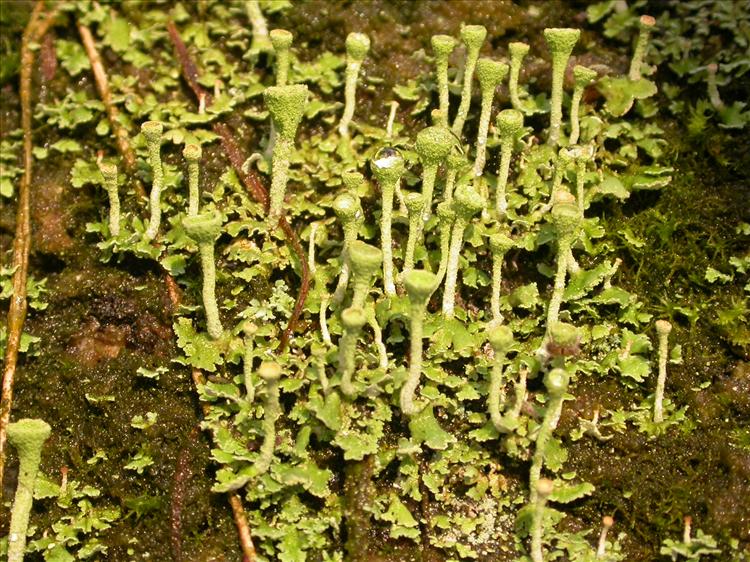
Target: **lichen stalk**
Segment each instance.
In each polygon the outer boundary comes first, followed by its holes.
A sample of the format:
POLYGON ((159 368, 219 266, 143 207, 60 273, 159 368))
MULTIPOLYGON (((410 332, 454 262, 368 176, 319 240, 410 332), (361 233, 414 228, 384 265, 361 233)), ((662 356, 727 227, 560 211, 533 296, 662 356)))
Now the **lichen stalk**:
POLYGON ((505 403, 505 387, 504 366, 507 354, 514 342, 513 333, 506 325, 492 325, 488 331, 488 339, 493 350, 494 355, 491 370, 487 407, 490 418, 494 426, 499 432, 504 433, 508 431, 503 419, 502 411, 505 403))
POLYGON ((558 321, 559 312, 565 287, 566 274, 568 270, 568 255, 580 227, 581 219, 576 205, 566 202, 557 202, 552 209, 552 221, 557 233, 558 244, 557 255, 557 269, 555 274, 553 291, 548 308, 547 319, 547 332, 549 327, 558 321))
POLYGON ((657 21, 651 15, 642 15, 639 20, 639 33, 630 66, 628 76, 631 81, 636 81, 641 79, 641 70, 643 62, 648 46, 650 34, 657 21))
POLYGON ((339 370, 341 378, 340 387, 342 392, 346 398, 351 399, 355 397, 355 388, 352 382, 352 376, 356 367, 356 345, 360 335, 362 328, 366 322, 366 314, 360 306, 353 306, 344 310, 341 316, 344 331, 339 344, 339 370))
POLYGON ((435 59, 436 73, 436 81, 438 86, 439 106, 442 116, 441 124, 448 128, 449 100, 448 67, 449 58, 455 47, 457 42, 455 38, 447 35, 434 35, 431 39, 431 44, 435 59))
POLYGON ((19 460, 19 468, 17 486, 12 506, 10 523, 8 533, 7 557, 8 562, 23 562, 29 518, 33 502, 33 493, 41 459, 42 447, 52 431, 50 427, 44 420, 34 419, 23 419, 8 425, 7 432, 8 441, 15 447, 19 460))
POLYGON ((404 285, 410 301, 410 345, 409 368, 407 379, 400 391, 400 408, 404 416, 412 416, 419 412, 421 408, 414 402, 414 395, 420 382, 422 370, 423 338, 423 323, 427 304, 436 284, 436 277, 433 273, 423 270, 412 270, 404 276, 404 285))
POLYGON ((356 240, 360 221, 363 215, 359 198, 356 193, 346 192, 337 197, 334 201, 333 208, 341 225, 344 237, 341 253, 341 258, 342 262, 338 282, 332 298, 333 303, 337 304, 342 302, 345 295, 349 280, 350 268, 348 257, 348 249, 352 243, 356 240))
POLYGON ((481 99, 481 106, 476 146, 476 155, 473 170, 475 176, 482 176, 486 160, 486 146, 492 106, 495 90, 508 74, 508 65, 488 58, 480 58, 477 63, 476 70, 478 79, 480 83, 481 99))
POLYGON ((196 144, 187 144, 183 151, 183 156, 188 163, 188 187, 189 191, 188 196, 188 216, 194 216, 198 215, 200 198, 199 183, 200 168, 199 163, 202 156, 202 150, 200 145, 196 144))
POLYGON ((455 143, 455 138, 447 128, 440 126, 431 126, 420 131, 417 135, 415 143, 415 149, 423 166, 422 185, 422 193, 424 200, 424 206, 422 212, 422 219, 426 222, 431 217, 434 186, 438 168, 448 155, 455 143))
POLYGON ((281 410, 279 398, 279 382, 281 374, 281 366, 275 362, 262 362, 258 369, 258 374, 265 384, 265 395, 262 427, 263 435, 263 441, 259 450, 259 456, 255 463, 256 475, 261 475, 267 471, 273 459, 276 442, 276 422, 281 414, 281 410))
POLYGON ((717 80, 718 64, 712 63, 707 66, 707 90, 711 104, 718 111, 725 109, 725 105, 721 97, 718 88, 717 80))
POLYGON ((437 206, 437 214, 439 221, 438 226, 440 233, 439 243, 440 253, 440 260, 436 277, 436 286, 441 283, 446 273, 449 255, 451 233, 456 214, 450 202, 444 201, 437 206))
POLYGON ((602 529, 599 537, 596 555, 596 559, 602 559, 606 556, 607 538, 608 533, 611 528, 614 524, 614 519, 610 516, 602 516, 602 529))
POLYGON ((243 328, 244 339, 243 364, 243 380, 246 392, 246 400, 249 405, 253 404, 255 397, 255 387, 253 367, 254 347, 254 336, 258 329, 256 324, 249 322, 243 328))
POLYGON ((381 249, 383 253, 383 281, 385 294, 390 297, 396 295, 392 246, 392 220, 394 195, 404 171, 404 159, 397 150, 390 148, 384 148, 379 151, 371 163, 371 169, 380 186, 381 192, 381 215, 380 219, 381 249))
POLYGON ((597 75, 596 71, 592 70, 580 65, 576 65, 573 70, 574 82, 574 89, 571 101, 570 115, 571 131, 568 144, 573 145, 577 144, 580 134, 580 129, 579 114, 580 104, 585 88, 595 79, 597 75))
POLYGON ((656 323, 656 329, 658 337, 658 356, 659 366, 657 384, 654 402, 654 413, 653 418, 655 423, 659 423, 663 422, 663 401, 667 371, 668 349, 668 340, 672 327, 671 323, 666 320, 658 320, 656 323))
POLYGON ((348 251, 349 261, 352 273, 352 286, 353 290, 352 301, 352 307, 357 308, 363 308, 368 294, 372 285, 372 280, 377 271, 382 267, 383 255, 382 251, 378 248, 360 241, 354 241, 350 246, 348 251))
POLYGON ((270 40, 276 55, 275 74, 276 86, 286 86, 288 79, 288 75, 290 64, 290 50, 293 40, 293 34, 287 30, 281 29, 272 29, 269 34, 270 40))
POLYGON ((450 203, 453 197, 453 191, 458 174, 461 168, 466 162, 464 155, 453 149, 449 154, 446 160, 446 177, 443 195, 443 201, 450 203))
POLYGON ((468 25, 462 27, 460 33, 462 41, 466 47, 466 54, 464 68, 463 84, 460 104, 452 127, 453 133, 459 138, 461 137, 463 128, 469 111, 472 89, 472 84, 474 71, 481 47, 485 39, 487 31, 485 27, 480 25, 468 25))
POLYGON ((267 51, 270 47, 269 31, 266 20, 261 10, 260 5, 258 0, 247 0, 245 5, 247 14, 251 24, 252 30, 252 36, 251 51, 267 51))
POLYGON ((509 92, 512 108, 518 111, 523 111, 523 106, 519 94, 519 76, 523 60, 530 49, 530 45, 520 42, 511 42, 509 45, 510 65, 509 86, 509 92))
POLYGON ((99 168, 103 178, 104 186, 108 194, 109 206, 109 231, 111 236, 116 237, 120 234, 120 205, 117 181, 117 166, 113 164, 102 163, 99 168))
POLYGON ((406 195, 405 199, 408 215, 409 228, 406 247, 404 255, 404 261, 402 269, 402 275, 403 275, 414 269, 414 258, 418 241, 421 243, 423 228, 422 212, 425 204, 424 198, 422 194, 412 192, 406 195))
POLYGON ((142 124, 141 129, 147 143, 149 163, 152 170, 152 187, 149 195, 150 211, 150 216, 149 223, 144 235, 147 240, 155 238, 158 233, 161 217, 161 208, 160 203, 163 186, 163 170, 160 151, 163 129, 162 123, 154 121, 148 121, 142 124))
POLYGON ((474 216, 485 207, 485 200, 473 186, 463 185, 456 190, 456 195, 453 201, 453 207, 456 213, 456 217, 451 234, 451 238, 442 305, 442 312, 446 318, 452 318, 454 313, 460 252, 463 244, 464 231, 474 216))
POLYGON ((544 562, 544 556, 542 544, 542 540, 544 529, 544 514, 548 498, 553 490, 553 482, 547 478, 538 480, 534 489, 536 493, 535 499, 533 503, 532 523, 530 532, 531 538, 531 546, 530 553, 533 562, 544 562))
POLYGON ((507 211, 507 185, 513 148, 516 138, 523 128, 523 115, 520 111, 513 109, 502 110, 497 116, 496 121, 496 126, 500 140, 501 156, 498 174, 495 207, 498 215, 503 216, 507 211))
POLYGON ((386 126, 386 140, 392 139, 393 135, 393 129, 397 112, 400 103, 396 100, 392 100, 389 105, 390 108, 386 126))
POLYGON ((562 104, 564 75, 569 58, 580 35, 580 30, 565 28, 549 28, 544 30, 544 34, 552 59, 552 81, 550 126, 547 144, 558 146, 562 119, 562 104))
POLYGON ((493 321, 498 323, 503 321, 503 317, 500 311, 500 296, 502 288, 502 266, 506 253, 514 246, 514 242, 505 232, 496 232, 489 237, 489 243, 493 265, 492 272, 491 305, 491 310, 493 321))
POLYGON ((564 369, 556 368, 549 371, 544 378, 544 383, 549 395, 544 417, 538 431, 535 443, 535 448, 529 475, 530 499, 532 503, 536 501, 538 496, 537 485, 540 479, 541 471, 544 464, 546 446, 556 427, 561 414, 565 395, 569 382, 569 375, 564 369))
POLYGON ((345 138, 349 138, 349 128, 355 111, 357 82, 360 69, 370 47, 370 41, 367 35, 353 32, 348 35, 346 41, 346 45, 347 63, 345 71, 345 104, 344 109, 338 129, 340 135, 345 138))

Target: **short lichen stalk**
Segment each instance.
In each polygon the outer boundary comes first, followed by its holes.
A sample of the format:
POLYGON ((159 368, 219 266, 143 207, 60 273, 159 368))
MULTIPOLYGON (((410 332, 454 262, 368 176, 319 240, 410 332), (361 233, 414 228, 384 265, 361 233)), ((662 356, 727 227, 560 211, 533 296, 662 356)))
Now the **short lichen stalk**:
POLYGON ((544 212, 550 209, 553 205, 557 203, 561 194, 567 193, 567 189, 563 188, 562 183, 569 166, 573 160, 573 153, 566 148, 561 148, 558 153, 555 163, 555 168, 552 185, 550 191, 550 197, 544 212))
POLYGON ((509 45, 510 65, 509 86, 509 93, 512 106, 516 111, 523 111, 523 106, 519 94, 519 80, 520 72, 523 60, 530 49, 530 45, 520 42, 511 42, 509 45))
POLYGON ((107 192, 109 201, 109 223, 108 223, 110 235, 114 237, 118 236, 120 232, 120 205, 117 181, 117 166, 114 164, 102 163, 99 168, 103 178, 104 186, 107 192))
POLYGON ((367 35, 353 32, 348 35, 346 41, 346 51, 347 61, 345 73, 345 105, 341 120, 338 129, 340 135, 345 138, 349 138, 349 128, 354 114, 356 102, 356 91, 358 78, 361 66, 370 48, 370 41, 367 35))
POLYGON ((288 75, 290 64, 290 50, 293 40, 293 34, 287 30, 281 29, 275 29, 270 31, 270 41, 276 54, 275 73, 276 86, 286 86, 288 79, 288 75))
POLYGON ((530 553, 533 562, 544 562, 544 557, 542 541, 544 530, 545 509, 547 501, 553 490, 554 486, 551 480, 545 478, 538 481, 534 489, 536 493, 536 498, 533 502, 532 510, 531 539, 531 546, 530 553))
POLYGON ((411 192, 404 197, 408 215, 409 228, 402 270, 402 276, 414 269, 414 262, 417 243, 422 243, 423 225, 422 213, 425 205, 424 198, 422 194, 411 192))
POLYGON ((200 169, 199 163, 202 156, 202 150, 200 145, 196 144, 187 144, 183 151, 183 156, 188 164, 188 216, 195 216, 199 213, 200 195, 199 183, 200 169))
POLYGON ((374 341, 378 351, 379 363, 379 367, 383 369, 388 369, 388 358, 387 349, 383 340, 382 328, 378 322, 376 315, 374 302, 368 302, 365 307, 365 312, 367 323, 373 331, 374 341))
POLYGON ((342 264, 336 288, 333 295, 332 300, 334 304, 338 304, 342 302, 345 295, 349 280, 350 268, 348 257, 348 250, 351 244, 356 240, 360 223, 363 217, 363 213, 358 195, 356 193, 346 192, 340 195, 334 200, 333 209, 342 228, 344 237, 341 253, 342 264))
POLYGON ((378 248, 360 241, 354 241, 349 248, 348 253, 349 261, 352 273, 352 307, 359 308, 363 308, 368 294, 373 284, 373 278, 382 265, 383 255, 382 251, 378 248))
POLYGON ((463 244, 463 238, 465 230, 474 216, 485 207, 485 200, 472 185, 462 185, 456 190, 456 194, 452 204, 456 215, 451 234, 451 238, 442 305, 442 311, 446 318, 452 318, 454 313, 460 252, 463 244))
POLYGON ((502 286, 502 267, 505 256, 508 251, 514 247, 514 241, 504 232, 496 232, 489 236, 489 245, 492 256, 492 265, 491 313, 493 321, 498 323, 503 321, 503 317, 500 311, 500 298, 502 286))
POLYGON ((642 15, 639 20, 639 33, 634 52, 632 57, 628 76, 631 81, 636 81, 641 79, 641 70, 643 62, 648 46, 650 34, 657 21, 652 16, 646 15, 642 15))
POLYGON ((50 427, 44 420, 34 419, 23 419, 8 425, 7 430, 8 441, 15 447, 19 460, 19 468, 17 486, 12 506, 10 524, 8 531, 7 562, 23 562, 24 556, 29 519, 33 501, 34 488, 41 460, 42 447, 52 431, 50 427))
POLYGON ((253 368, 254 346, 254 337, 258 329, 257 325, 251 322, 247 322, 243 327, 244 343, 243 360, 243 380, 246 392, 246 400, 248 404, 253 404, 255 397, 255 386, 253 368))
POLYGON ((147 121, 141 125, 141 130, 146 140, 149 156, 149 162, 152 172, 152 185, 149 197, 150 207, 150 220, 145 235, 147 241, 155 238, 158 233, 161 217, 161 195, 163 188, 163 170, 160 151, 163 131, 163 127, 162 123, 154 121, 147 121))
POLYGON ((495 90, 508 74, 508 65, 488 58, 482 58, 477 62, 476 71, 480 85, 481 97, 481 106, 476 146, 476 155, 473 170, 475 176, 479 176, 483 173, 486 160, 486 146, 492 106, 495 90))
POLYGON ((281 366, 275 362, 262 362, 258 369, 258 375, 264 381, 265 395, 262 427, 263 433, 263 440, 259 452, 259 456, 254 465, 256 474, 261 475, 267 471, 273 459, 276 443, 276 422, 281 414, 281 410, 279 398, 279 382, 281 375, 281 366))
POLYGON ((300 85, 276 86, 267 88, 264 92, 264 101, 271 116, 274 128, 277 134, 273 147, 271 168, 272 174, 268 215, 268 223, 269 229, 274 229, 282 214, 288 176, 290 161, 294 148, 295 136, 306 106, 308 94, 307 86, 300 85))
POLYGON ((513 109, 508 109, 500 112, 496 118, 496 126, 500 141, 501 158, 498 173, 496 193, 496 202, 495 207, 498 214, 502 217, 507 211, 507 185, 514 144, 517 137, 523 128, 523 115, 520 111, 513 109))
POLYGON ((361 307, 353 306, 344 310, 341 315, 344 331, 339 344, 339 351, 338 355, 339 365, 339 371, 341 378, 340 388, 345 397, 352 399, 355 395, 355 388, 352 382, 352 376, 356 367, 356 347, 362 328, 366 322, 366 316, 361 307))
POLYGON ((222 216, 219 212, 210 213, 206 212, 201 214, 184 218, 182 223, 187 235, 195 241, 198 246, 200 255, 203 280, 202 293, 203 302, 206 318, 207 332, 212 339, 220 339, 223 333, 215 292, 216 276, 214 250, 214 243, 221 232, 222 222, 222 216))
POLYGON ((596 556, 597 559, 601 559, 605 558, 606 554, 607 546, 607 536, 609 531, 614 524, 614 518, 608 515, 602 517, 602 530, 601 530, 598 542, 596 556))
POLYGON ((488 339, 494 354, 491 370, 487 408, 493 425, 500 433, 507 433, 509 429, 503 420, 503 411, 505 404, 505 388, 506 382, 504 374, 504 370, 507 353, 514 343, 513 332, 505 325, 493 325, 488 331, 488 339))
POLYGON ((555 146, 559 143, 559 139, 562 120, 563 81, 568 60, 580 35, 580 30, 564 28, 549 28, 544 30, 544 35, 552 60, 552 80, 550 125, 548 139, 548 144, 555 146))
POLYGON ((655 323, 658 337, 658 356, 659 366, 657 384, 654 402, 654 422, 659 423, 663 422, 663 402, 667 372, 668 348, 668 340, 672 327, 671 323, 665 320, 659 320, 655 323))
POLYGON ((544 383, 549 395, 544 417, 538 431, 535 443, 535 450, 532 460, 529 479, 530 499, 532 503, 536 501, 538 493, 537 488, 545 458, 546 446, 556 427, 561 414, 565 395, 569 381, 569 375, 564 369, 556 368, 549 371, 544 378, 544 383))
POLYGON ((574 146, 570 147, 569 152, 572 156, 576 169, 576 199, 581 217, 583 218, 585 209, 585 179, 587 165, 591 162, 594 162, 594 150, 592 145, 587 145, 583 146, 574 146))
POLYGON ((453 133, 460 138, 462 134, 463 128, 468 115, 471 99, 473 75, 481 47, 485 39, 487 32, 485 27, 480 25, 468 25, 462 27, 460 33, 462 41, 466 47, 466 55, 464 69, 463 85, 460 103, 452 128, 453 133))
POLYGON ((424 129, 417 134, 415 148, 423 168, 422 179, 422 193, 424 200, 424 207, 422 213, 423 220, 426 222, 431 217, 434 186, 439 165, 445 160, 455 143, 455 138, 447 128, 439 126, 433 126, 424 129))
POLYGON ((409 370, 407 379, 400 391, 400 408, 404 416, 411 416, 417 414, 421 408, 414 402, 414 395, 420 382, 422 370, 423 338, 423 325, 427 304, 436 284, 436 277, 433 273, 422 270, 413 270, 404 276, 404 285, 410 301, 410 345, 409 370))
POLYGON ((456 179, 461 169, 467 162, 465 156, 455 149, 448 154, 446 161, 446 176, 443 195, 443 201, 451 203, 453 196, 453 191, 456 181, 456 179))
POLYGON ((371 163, 371 169, 381 189, 381 215, 380 219, 381 249, 383 253, 383 277, 384 291, 387 296, 394 296, 396 292, 394 277, 392 242, 392 220, 394 196, 404 171, 404 159, 397 150, 390 148, 385 148, 379 151, 371 163))
POLYGON ((571 131, 569 139, 569 145, 577 145, 580 134, 580 129, 579 114, 580 104, 585 88, 594 81, 597 76, 597 72, 580 65, 576 65, 573 70, 574 82, 574 89, 571 101, 570 117, 571 131))
POLYGON ((258 0, 246 0, 246 11, 252 27, 252 36, 251 51, 258 52, 266 51, 270 49, 270 44, 268 28, 266 20, 261 10, 260 5, 258 0))
POLYGON ((572 245, 578 235, 581 219, 577 206, 571 203, 559 202, 552 206, 552 222, 556 230, 558 243, 557 254, 557 269, 555 274, 553 291, 548 308, 547 319, 547 329, 557 321, 565 287, 566 274, 568 270, 568 257, 571 251, 572 245))
POLYGON ((449 255, 451 233, 456 214, 451 202, 442 202, 437 206, 438 226, 440 234, 439 238, 440 260, 438 268, 436 286, 441 283, 446 273, 449 255))
POLYGON ((718 88, 717 79, 718 66, 716 63, 712 63, 707 66, 707 90, 711 104, 717 111, 721 111, 725 109, 725 105, 720 95, 718 88))
POLYGON ((438 86, 439 106, 442 116, 441 125, 448 128, 449 100, 448 67, 449 58, 455 47, 457 42, 455 38, 447 35, 434 35, 431 39, 431 44, 435 59, 436 73, 436 81, 438 86))

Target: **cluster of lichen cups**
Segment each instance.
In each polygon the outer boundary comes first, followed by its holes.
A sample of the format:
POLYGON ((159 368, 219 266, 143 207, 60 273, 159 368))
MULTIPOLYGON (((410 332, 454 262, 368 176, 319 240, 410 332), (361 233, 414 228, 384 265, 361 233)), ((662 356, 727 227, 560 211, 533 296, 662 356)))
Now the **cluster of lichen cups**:
MULTIPOLYGON (((492 261, 492 281, 487 336, 492 352, 487 411, 493 426, 501 435, 514 433, 526 395, 526 371, 518 371, 513 403, 509 404, 504 390, 510 381, 507 356, 519 345, 500 312, 503 259, 515 246, 508 215, 511 160, 517 143, 524 134, 524 113, 528 113, 518 82, 522 62, 530 47, 522 43, 511 43, 509 64, 478 56, 486 35, 485 27, 472 25, 460 29, 466 55, 460 101, 453 125, 449 125, 450 99, 447 62, 458 41, 442 34, 432 38, 440 110, 434 113, 434 124, 417 133, 413 146, 421 167, 421 192, 409 192, 402 198, 410 224, 400 266, 394 254, 394 201, 407 164, 399 149, 384 146, 370 161, 370 170, 381 191, 380 248, 356 239, 365 216, 357 193, 367 178, 355 170, 342 176, 343 190, 331 205, 343 232, 340 273, 334 291, 321 297, 320 319, 324 342, 333 347, 326 323, 329 303, 340 322, 341 335, 338 341, 338 388, 349 403, 359 398, 357 351, 366 324, 372 326, 381 354, 381 366, 388 366, 388 357, 370 298, 380 272, 385 299, 398 298, 399 292, 409 295, 409 348, 408 373, 398 390, 400 412, 412 418, 430 404, 416 396, 423 372, 423 326, 431 296, 443 285, 441 314, 448 320, 454 317, 459 285, 459 266, 466 232, 477 216, 491 228, 486 242, 492 261), (490 197, 484 174, 494 92, 507 77, 512 107, 498 112, 495 123, 500 156, 494 198, 490 197), (458 176, 468 161, 460 140, 469 109, 475 68, 482 92, 479 124, 471 175, 458 176), (417 264, 417 250, 426 245, 427 235, 439 233, 439 266, 434 274, 428 259, 417 264), (434 202, 440 167, 446 170, 441 202, 434 202)), ((594 71, 578 65, 574 70, 575 85, 570 106, 570 138, 564 139, 562 122, 563 76, 580 31, 571 29, 547 29, 544 34, 552 59, 551 119, 546 141, 558 154, 547 207, 537 210, 551 223, 557 246, 557 266, 546 318, 546 332, 537 353, 536 375, 542 373, 548 396, 542 421, 537 431, 529 479, 530 499, 541 514, 553 483, 542 478, 545 448, 557 425, 574 366, 566 363, 564 350, 577 349, 581 336, 573 325, 558 321, 567 277, 579 268, 572 254, 584 218, 584 169, 593 159, 593 152, 577 145, 580 134, 579 110, 583 89, 597 77, 594 71), (576 163, 576 195, 564 185, 565 171, 576 163)), ((267 218, 268 230, 273 230, 283 214, 291 159, 308 96, 307 86, 288 83, 292 34, 274 29, 268 37, 276 55, 276 84, 265 89, 264 100, 272 121, 270 202, 267 218)), ((224 334, 215 295, 214 243, 223 230, 220 211, 199 211, 199 175, 200 145, 186 145, 183 155, 188 163, 189 207, 181 225, 199 248, 203 275, 203 300, 207 332, 216 341, 224 334)), ((256 373, 265 383, 263 439, 255 474, 267 471, 274 454, 275 424, 280 414, 278 382, 283 373, 280 364, 264 362, 255 373, 252 367, 252 352, 245 355, 245 384, 248 401, 254 400, 256 373)), ((352 33, 346 40, 345 106, 338 127, 339 137, 349 143, 355 111, 357 79, 370 45, 367 35, 352 33)), ((152 239, 158 235, 163 174, 160 161, 161 124, 150 122, 143 125, 153 177, 150 219, 145 237, 152 239)), ((118 236, 116 169, 101 167, 113 210, 110 216, 110 234, 118 236)), ((542 560, 541 515, 536 515, 532 531, 532 560, 542 560)), ((660 388, 663 395, 667 328, 660 325, 660 388)), ((251 349, 255 326, 245 328, 246 346, 251 349)), ((653 417, 661 419, 661 399, 653 417)), ((309 247, 314 248, 313 232, 309 247)))

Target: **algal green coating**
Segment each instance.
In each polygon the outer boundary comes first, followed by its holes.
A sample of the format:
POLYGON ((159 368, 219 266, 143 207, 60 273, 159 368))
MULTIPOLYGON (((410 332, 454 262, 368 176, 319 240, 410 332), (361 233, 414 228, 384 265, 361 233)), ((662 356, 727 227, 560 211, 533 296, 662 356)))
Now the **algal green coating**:
POLYGON ((23 562, 29 518, 33 502, 33 493, 41 459, 42 448, 51 432, 51 427, 41 419, 23 419, 8 425, 7 430, 7 438, 9 443, 15 447, 19 460, 19 470, 17 487, 11 511, 11 517, 8 535, 7 562, 23 562))
POLYGON ((154 121, 147 121, 142 124, 141 130, 146 140, 149 156, 149 161, 152 171, 152 186, 149 197, 150 205, 150 218, 149 223, 144 235, 148 241, 155 238, 158 233, 161 217, 160 199, 163 188, 163 171, 160 150, 163 131, 163 127, 162 123, 154 121))
POLYGON ((496 89, 508 74, 508 65, 504 63, 487 58, 479 58, 476 67, 476 72, 480 84, 481 98, 481 107, 476 146, 476 155, 473 172, 478 177, 483 174, 486 158, 486 146, 494 94, 496 89))
POLYGON ((104 186, 108 194, 109 204, 109 230, 112 237, 118 237, 120 230, 120 204, 117 183, 117 166, 113 164, 102 163, 99 168, 103 178, 104 186))
POLYGON ((404 415, 411 416, 419 412, 420 408, 414 403, 414 394, 419 384, 422 370, 423 336, 423 324, 426 307, 437 281, 435 274, 424 270, 413 270, 405 274, 403 281, 410 303, 410 348, 409 371, 407 379, 400 391, 400 409, 404 415))
POLYGON ((453 133, 460 138, 462 134, 463 127, 467 118, 471 100, 472 84, 474 71, 481 47, 486 37, 487 32, 485 27, 480 25, 468 25, 462 27, 460 32, 461 38, 467 50, 464 68, 464 79, 460 104, 452 128, 453 133))
POLYGON ((550 125, 548 139, 548 144, 556 146, 559 142, 562 114, 563 81, 568 60, 580 35, 580 30, 567 28, 548 28, 543 31, 552 59, 552 80, 550 125))
POLYGON ((270 202, 268 214, 268 223, 270 227, 275 227, 278 220, 281 216, 288 178, 289 163, 294 147, 295 136, 306 106, 308 97, 308 88, 304 85, 288 85, 286 86, 273 86, 265 89, 263 96, 265 104, 270 113, 277 136, 276 140, 273 146, 272 161, 272 181, 270 191, 270 202))
POLYGON ((195 216, 185 217, 182 223, 187 235, 195 241, 199 249, 203 278, 202 296, 206 317, 207 331, 212 339, 219 339, 223 333, 223 329, 220 319, 215 293, 216 274, 214 252, 214 242, 221 232, 222 222, 222 215, 217 212, 206 212, 195 216))

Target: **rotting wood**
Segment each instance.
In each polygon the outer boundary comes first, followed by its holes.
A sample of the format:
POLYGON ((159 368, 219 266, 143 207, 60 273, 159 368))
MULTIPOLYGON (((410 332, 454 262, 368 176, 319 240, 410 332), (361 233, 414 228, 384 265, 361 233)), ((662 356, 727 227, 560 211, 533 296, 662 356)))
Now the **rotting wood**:
POLYGON ((23 174, 19 185, 15 235, 13 245, 12 267, 15 269, 12 280, 13 292, 11 299, 7 318, 7 342, 3 368, 2 391, 0 398, 0 485, 3 481, 7 430, 11 415, 14 383, 22 332, 27 312, 27 282, 29 256, 31 241, 30 206, 30 193, 32 177, 32 131, 31 127, 32 115, 31 104, 34 55, 31 44, 40 41, 53 23, 59 8, 53 8, 44 19, 40 19, 44 5, 44 0, 38 0, 33 9, 29 22, 24 30, 21 46, 20 83, 21 121, 23 133, 23 174))
MULTIPOLYGON (((215 123, 212 128, 220 137, 223 148, 237 174, 254 199, 268 210, 269 199, 267 190, 258 176, 251 170, 244 168, 246 157, 228 126, 223 123, 215 123)), ((292 314, 280 339, 279 345, 275 350, 277 354, 283 353, 287 346, 290 338, 301 315, 309 291, 310 281, 310 274, 305 253, 295 232, 283 214, 278 223, 284 234, 287 242, 298 259, 301 272, 300 287, 292 314)), ((198 82, 199 73, 195 64, 189 54, 173 22, 169 21, 167 25, 170 37, 181 65, 183 76, 196 97, 204 102, 206 107, 210 106, 213 99, 210 93, 204 90, 198 82)))
MULTIPOLYGON (((136 171, 136 156, 130 144, 128 132, 120 122, 118 109, 112 101, 108 78, 103 65, 90 29, 79 21, 76 21, 76 25, 91 66, 97 89, 101 99, 105 106, 109 122, 115 135, 117 147, 124 161, 126 169, 132 174, 136 171)), ((136 179, 135 184, 135 189, 138 196, 145 199, 148 195, 140 181, 136 179)))

